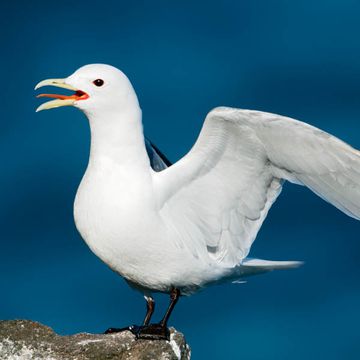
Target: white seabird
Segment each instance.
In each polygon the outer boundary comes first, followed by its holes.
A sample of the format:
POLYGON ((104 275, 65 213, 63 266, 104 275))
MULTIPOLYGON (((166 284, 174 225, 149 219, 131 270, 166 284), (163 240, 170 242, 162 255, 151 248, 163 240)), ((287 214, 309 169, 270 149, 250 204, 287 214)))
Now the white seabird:
POLYGON ((65 79, 51 79, 40 82, 35 89, 51 85, 75 91, 74 95, 41 94, 56 99, 41 105, 36 111, 62 106, 74 106, 86 113, 91 129, 91 148, 88 166, 77 192, 74 207, 75 223, 81 235, 92 251, 131 285, 143 293, 147 302, 147 313, 142 327, 129 327, 138 337, 168 338, 167 321, 180 295, 188 295, 210 284, 226 280, 238 280, 254 274, 277 269, 296 267, 301 263, 290 261, 270 261, 247 258, 252 244, 271 206, 281 191, 283 181, 304 185, 354 219, 360 219, 360 152, 333 136, 305 123, 287 117, 264 112, 223 107, 214 108, 207 116, 198 139, 187 155, 169 167, 162 155, 144 140, 141 111, 136 94, 128 78, 119 70, 109 65, 94 64, 84 66, 65 79), (154 309, 153 292, 171 293, 171 303, 160 324, 149 324, 154 309))

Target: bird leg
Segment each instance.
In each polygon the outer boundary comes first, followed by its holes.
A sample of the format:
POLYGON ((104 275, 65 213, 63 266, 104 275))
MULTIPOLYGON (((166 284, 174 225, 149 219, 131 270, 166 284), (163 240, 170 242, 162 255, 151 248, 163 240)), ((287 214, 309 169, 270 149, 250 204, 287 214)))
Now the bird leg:
POLYGON ((168 321, 177 302, 178 302, 180 296, 180 292, 177 288, 172 288, 170 295, 170 303, 164 316, 159 323, 149 324, 155 308, 155 303, 152 297, 146 295, 145 297, 147 304, 147 312, 143 322, 142 326, 133 325, 128 327, 120 328, 110 328, 104 333, 107 334, 115 333, 125 331, 131 331, 136 337, 136 339, 159 340, 170 340, 170 332, 167 326, 168 321))
MULTIPOLYGON (((177 288, 173 288, 170 293, 170 303, 168 308, 162 320, 158 323, 147 325, 145 325, 145 320, 143 326, 137 328, 135 334, 137 339, 160 340, 170 340, 170 332, 167 326, 168 321, 173 310, 180 296, 180 292, 177 288)), ((144 319, 147 320, 147 315, 144 319)))
MULTIPOLYGON (((153 314, 155 307, 155 302, 153 298, 149 296, 144 296, 147 304, 147 312, 143 322, 143 326, 147 326, 149 323, 153 314)), ((136 336, 141 326, 134 325, 130 326, 129 326, 121 328, 110 328, 106 330, 104 334, 109 334, 116 333, 124 331, 131 331, 136 336)))
POLYGON ((147 326, 149 323, 153 314, 155 307, 155 302, 153 298, 149 296, 145 296, 145 297, 147 304, 147 312, 143 322, 143 326, 147 326))
POLYGON ((176 304, 177 303, 180 296, 180 292, 178 289, 174 288, 171 290, 170 297, 170 303, 168 308, 163 318, 160 322, 161 326, 166 327, 167 325, 167 323, 176 304))

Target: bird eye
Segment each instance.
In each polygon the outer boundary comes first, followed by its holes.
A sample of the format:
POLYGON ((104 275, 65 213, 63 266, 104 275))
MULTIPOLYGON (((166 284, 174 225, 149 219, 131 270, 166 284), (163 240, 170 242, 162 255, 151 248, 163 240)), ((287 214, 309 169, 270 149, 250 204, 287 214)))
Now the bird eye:
POLYGON ((104 80, 100 79, 97 79, 93 81, 93 83, 94 85, 99 87, 103 85, 104 84, 104 80))

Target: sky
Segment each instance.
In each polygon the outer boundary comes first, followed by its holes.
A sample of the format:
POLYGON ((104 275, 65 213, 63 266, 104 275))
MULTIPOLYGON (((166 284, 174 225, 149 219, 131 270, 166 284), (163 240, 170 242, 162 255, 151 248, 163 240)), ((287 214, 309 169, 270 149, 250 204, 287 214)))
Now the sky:
MULTIPOLYGON (((73 199, 87 163, 89 148, 89 131, 87 118, 74 108, 62 108, 36 114, 35 109, 40 103, 33 90, 36 83, 47 78, 66 77, 82 65, 101 62, 117 66, 128 75, 139 97, 146 134, 173 162, 185 155, 195 141, 207 112, 220 105, 269 111, 303 120, 339 137, 356 148, 360 148, 360 3, 354 0, 282 1, 278 0, 210 1, 65 1, 2 2, 0 6, 1 75, 0 156, 0 245, 0 319, 26 318, 42 322, 61 334, 70 334, 82 331, 98 333, 110 327, 141 323, 146 307, 142 296, 128 287, 124 281, 91 253, 77 232, 73 220, 73 199)), ((272 273, 252 278, 245 284, 214 286, 179 302, 170 323, 184 333, 192 349, 194 359, 348 359, 359 359, 360 339, 358 328, 360 320, 360 223, 346 216, 302 187, 286 184, 282 193, 270 212, 251 250, 251 256, 277 260, 304 260, 306 265, 298 269, 272 273)), ((156 295, 158 303, 156 318, 160 318, 168 302, 166 295, 156 295)))

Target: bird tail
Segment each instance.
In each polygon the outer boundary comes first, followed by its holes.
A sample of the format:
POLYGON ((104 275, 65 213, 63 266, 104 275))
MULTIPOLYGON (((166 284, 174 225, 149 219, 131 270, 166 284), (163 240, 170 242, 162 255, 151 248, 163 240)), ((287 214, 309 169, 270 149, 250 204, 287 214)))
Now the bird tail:
POLYGON ((278 270, 294 268, 301 266, 304 263, 300 261, 275 261, 259 259, 247 258, 243 260, 243 261, 240 267, 240 274, 241 278, 259 274, 267 272, 274 270, 278 270))

